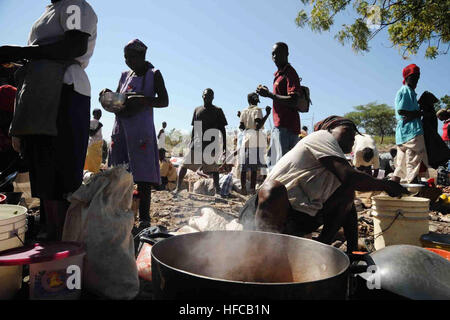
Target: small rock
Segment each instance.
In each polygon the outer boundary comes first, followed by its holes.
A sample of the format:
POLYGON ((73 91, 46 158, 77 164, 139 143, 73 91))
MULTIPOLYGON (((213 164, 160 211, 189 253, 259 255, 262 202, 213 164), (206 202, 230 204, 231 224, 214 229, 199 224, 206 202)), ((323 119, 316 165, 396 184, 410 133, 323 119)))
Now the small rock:
POLYGON ((161 217, 164 217, 170 215, 170 212, 168 211, 160 211, 158 215, 161 217))
POLYGON ((429 232, 437 232, 439 228, 439 225, 433 224, 435 223, 430 223, 429 228, 429 232))
POLYGON ((318 238, 320 234, 319 232, 312 232, 312 238, 318 238))
POLYGON ((430 220, 435 221, 439 221, 439 217, 437 216, 431 215, 430 218, 430 220))

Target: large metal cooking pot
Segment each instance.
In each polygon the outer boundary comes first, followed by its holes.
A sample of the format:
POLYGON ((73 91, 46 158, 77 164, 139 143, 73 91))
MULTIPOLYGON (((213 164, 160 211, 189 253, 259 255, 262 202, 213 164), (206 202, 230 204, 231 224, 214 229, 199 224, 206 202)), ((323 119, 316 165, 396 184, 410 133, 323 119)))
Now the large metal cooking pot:
POLYGON ((175 236, 156 243, 152 249, 152 279, 155 299, 183 299, 187 300, 200 299, 217 300, 236 299, 344 299, 348 297, 350 261, 346 254, 335 248, 315 241, 287 235, 252 231, 209 231, 175 236))

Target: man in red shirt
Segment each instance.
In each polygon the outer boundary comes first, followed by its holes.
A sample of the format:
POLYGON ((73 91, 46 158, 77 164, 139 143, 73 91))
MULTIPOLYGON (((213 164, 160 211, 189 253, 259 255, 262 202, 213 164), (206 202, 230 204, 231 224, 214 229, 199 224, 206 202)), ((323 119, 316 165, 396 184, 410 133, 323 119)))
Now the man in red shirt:
POLYGON ((289 64, 288 59, 289 52, 287 44, 278 41, 273 47, 272 54, 272 58, 278 70, 274 75, 273 94, 266 86, 258 85, 257 92, 260 96, 269 98, 273 100, 273 114, 274 128, 271 134, 271 139, 269 153, 269 166, 273 167, 280 158, 294 147, 299 140, 300 128, 300 120, 299 111, 297 107, 298 100, 303 94, 300 84, 300 79, 295 69, 289 64))

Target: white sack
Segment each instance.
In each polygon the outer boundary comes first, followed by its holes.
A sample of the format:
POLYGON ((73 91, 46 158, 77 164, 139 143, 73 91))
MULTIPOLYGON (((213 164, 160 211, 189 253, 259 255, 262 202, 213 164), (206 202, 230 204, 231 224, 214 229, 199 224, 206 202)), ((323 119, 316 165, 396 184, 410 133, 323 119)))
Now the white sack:
POLYGON ((85 244, 87 252, 83 273, 83 287, 97 294, 110 299, 133 299, 139 293, 139 282, 134 252, 134 244, 131 231, 134 223, 134 215, 131 209, 133 186, 133 178, 123 167, 117 167, 95 175, 86 185, 82 185, 69 199, 71 205, 68 211, 64 227, 63 240, 80 242, 85 244))

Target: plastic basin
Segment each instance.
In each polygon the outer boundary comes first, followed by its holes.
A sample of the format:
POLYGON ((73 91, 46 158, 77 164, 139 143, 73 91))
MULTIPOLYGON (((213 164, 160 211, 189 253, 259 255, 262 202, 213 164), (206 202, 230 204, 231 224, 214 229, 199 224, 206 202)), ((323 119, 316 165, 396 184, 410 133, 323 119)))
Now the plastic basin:
MULTIPOLYGON (((27 223, 26 216, 27 208, 19 206, 13 205, 0 204, 0 253, 6 250, 16 248, 22 246, 22 241, 25 241, 25 235, 27 223)), ((0 266, 0 300, 12 299, 21 288, 22 280, 22 266, 16 266, 0 266)))

